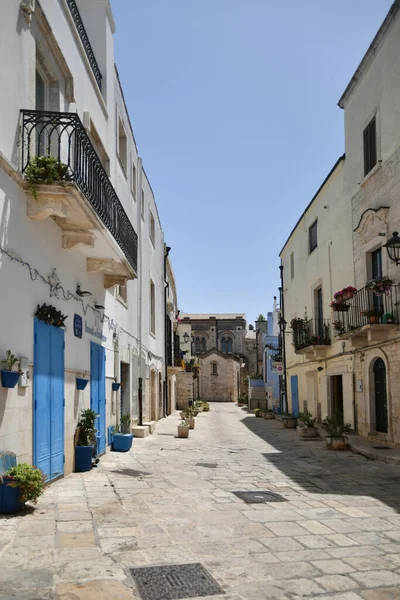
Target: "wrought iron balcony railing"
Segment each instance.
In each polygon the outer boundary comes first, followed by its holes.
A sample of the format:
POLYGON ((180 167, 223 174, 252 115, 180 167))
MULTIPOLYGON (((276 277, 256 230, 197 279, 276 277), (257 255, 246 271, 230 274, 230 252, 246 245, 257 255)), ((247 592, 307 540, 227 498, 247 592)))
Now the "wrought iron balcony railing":
POLYGON ((81 17, 75 0, 66 0, 72 17, 83 45, 86 54, 95 78, 98 85, 101 90, 102 76, 97 62, 81 17))
POLYGON ((326 319, 311 319, 307 321, 300 319, 296 319, 297 324, 296 327, 292 327, 293 344, 295 348, 295 351, 299 351, 307 347, 312 346, 331 345, 330 320, 326 319))
POLYGON ((24 173, 33 156, 54 156, 67 165, 68 169, 68 180, 75 182, 88 201, 92 208, 119 245, 131 267, 137 272, 137 235, 83 126, 77 114, 39 111, 22 110, 22 146, 21 153, 22 163, 21 168, 24 173))
POLYGON ((369 288, 365 287, 357 291, 351 299, 341 302, 335 306, 340 310, 334 310, 335 315, 333 325, 336 335, 342 335, 361 328, 366 325, 371 324, 382 324, 399 323, 399 314, 400 294, 398 285, 394 285, 382 295, 377 295, 369 288))

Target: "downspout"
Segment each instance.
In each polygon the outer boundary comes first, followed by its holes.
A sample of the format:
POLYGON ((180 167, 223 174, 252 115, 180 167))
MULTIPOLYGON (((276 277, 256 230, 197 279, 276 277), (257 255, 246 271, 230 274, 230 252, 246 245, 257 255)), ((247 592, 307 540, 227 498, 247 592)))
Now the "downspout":
POLYGON ((140 426, 143 425, 143 378, 144 374, 142 372, 142 287, 143 283, 142 264, 142 244, 141 225, 142 179, 142 159, 138 156, 138 164, 137 171, 138 175, 137 180, 137 188, 136 192, 137 204, 137 224, 138 246, 138 296, 137 300, 138 320, 138 362, 137 366, 138 380, 138 422, 140 426))
MULTIPOLYGON (((288 409, 287 392, 287 384, 286 361, 286 347, 285 332, 285 328, 282 328, 282 347, 283 371, 283 397, 286 413, 287 414, 288 409)), ((285 317, 284 308, 284 293, 283 270, 283 264, 281 264, 279 268, 280 269, 281 289, 281 302, 280 306, 281 314, 281 318, 283 321, 285 317)))
POLYGON ((163 412, 163 416, 166 417, 167 415, 168 397, 168 348, 167 339, 168 341, 167 330, 168 323, 167 316, 167 289, 169 288, 169 284, 167 281, 167 261, 171 247, 164 245, 164 366, 165 370, 164 377, 164 393, 163 412))

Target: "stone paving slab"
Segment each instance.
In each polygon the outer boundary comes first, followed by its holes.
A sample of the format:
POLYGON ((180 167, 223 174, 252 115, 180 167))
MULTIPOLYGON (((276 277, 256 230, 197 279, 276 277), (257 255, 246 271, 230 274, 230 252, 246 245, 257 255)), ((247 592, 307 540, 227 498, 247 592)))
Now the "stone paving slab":
POLYGON ((244 600, 320 598, 324 600, 400 600, 400 466, 371 461, 350 452, 331 452, 319 441, 302 442, 293 430, 283 429, 279 422, 259 419, 231 404, 213 404, 209 413, 200 414, 188 440, 177 440, 174 436, 179 418, 178 414, 158 422, 155 435, 135 441, 131 451, 125 454, 110 453, 102 458, 98 467, 85 474, 74 474, 49 486, 32 513, 0 518, 0 599, 39 600, 141 600, 128 570, 133 567, 201 562, 218 582, 226 594, 209 597, 218 600, 244 600), (286 502, 259 504, 247 504, 231 492, 269 490, 282 495, 286 502), (214 463, 213 469, 196 466, 197 463, 214 463))

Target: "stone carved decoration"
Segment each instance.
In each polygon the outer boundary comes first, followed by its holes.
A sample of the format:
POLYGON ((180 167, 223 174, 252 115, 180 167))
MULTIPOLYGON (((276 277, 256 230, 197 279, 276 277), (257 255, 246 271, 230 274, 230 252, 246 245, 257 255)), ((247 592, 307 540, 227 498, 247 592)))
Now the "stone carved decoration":
POLYGON ((21 0, 20 5, 21 9, 26 20, 29 25, 31 21, 33 14, 35 10, 35 0, 21 0))
POLYGON ((382 206, 376 209, 370 208, 364 211, 357 226, 354 231, 360 238, 361 243, 366 244, 380 233, 386 233, 387 227, 389 208, 382 206))

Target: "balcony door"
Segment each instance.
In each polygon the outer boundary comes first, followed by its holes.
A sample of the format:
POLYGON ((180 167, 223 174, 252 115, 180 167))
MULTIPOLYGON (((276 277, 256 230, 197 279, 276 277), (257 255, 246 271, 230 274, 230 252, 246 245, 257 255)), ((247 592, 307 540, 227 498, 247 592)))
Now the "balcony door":
POLYGON ((374 378, 375 414, 376 424, 376 431, 382 433, 388 433, 388 416, 387 403, 386 380, 386 369, 384 361, 380 358, 378 358, 375 363, 373 368, 374 378))
MULTIPOLYGON (((36 68, 36 77, 35 100, 35 110, 40 111, 44 111, 48 110, 48 100, 49 94, 48 85, 42 71, 36 68)), ((42 156, 46 154, 46 138, 47 138, 45 126, 40 126, 36 128, 36 141, 37 155, 42 156)))
MULTIPOLYGON (((372 279, 379 278, 383 276, 382 267, 382 252, 381 247, 371 253, 371 269, 372 279)), ((372 293, 372 304, 373 308, 379 309, 383 312, 383 300, 382 296, 378 296, 372 293)))
POLYGON ((314 334, 319 337, 319 343, 323 343, 324 338, 323 315, 323 304, 322 291, 322 287, 317 288, 314 293, 315 295, 314 301, 315 311, 315 325, 314 334))

